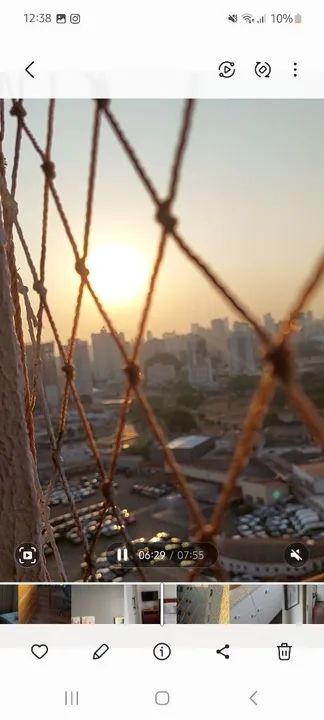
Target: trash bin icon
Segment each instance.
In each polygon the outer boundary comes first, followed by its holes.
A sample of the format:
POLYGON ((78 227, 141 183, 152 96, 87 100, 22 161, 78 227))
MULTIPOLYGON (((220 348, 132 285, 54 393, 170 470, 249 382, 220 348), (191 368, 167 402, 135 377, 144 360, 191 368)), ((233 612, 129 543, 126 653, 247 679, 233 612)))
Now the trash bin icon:
POLYGON ((281 643, 281 645, 277 646, 279 658, 279 660, 285 661, 290 660, 291 656, 291 654, 292 646, 290 646, 286 643, 281 643))

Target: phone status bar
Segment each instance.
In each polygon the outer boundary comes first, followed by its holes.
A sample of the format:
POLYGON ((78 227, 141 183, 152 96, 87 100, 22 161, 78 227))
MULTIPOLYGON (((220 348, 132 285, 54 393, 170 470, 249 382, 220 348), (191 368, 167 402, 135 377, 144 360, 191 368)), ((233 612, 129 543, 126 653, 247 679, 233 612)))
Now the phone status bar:
POLYGON ((248 25, 261 25, 265 24, 288 25, 296 24, 300 25, 303 21, 303 17, 301 13, 293 14, 289 12, 271 13, 265 13, 256 15, 246 12, 241 14, 235 13, 231 13, 227 15, 227 19, 230 23, 235 24, 242 23, 248 25))

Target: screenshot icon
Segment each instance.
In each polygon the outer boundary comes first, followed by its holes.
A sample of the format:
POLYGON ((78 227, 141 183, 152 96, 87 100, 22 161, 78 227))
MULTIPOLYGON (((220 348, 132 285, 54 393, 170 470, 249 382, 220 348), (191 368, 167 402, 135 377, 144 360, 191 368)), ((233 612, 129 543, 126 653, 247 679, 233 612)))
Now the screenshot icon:
POLYGON ((24 543, 17 547, 15 554, 16 561, 20 566, 25 567, 29 567, 33 566, 37 564, 40 558, 40 553, 37 547, 30 543, 24 543))

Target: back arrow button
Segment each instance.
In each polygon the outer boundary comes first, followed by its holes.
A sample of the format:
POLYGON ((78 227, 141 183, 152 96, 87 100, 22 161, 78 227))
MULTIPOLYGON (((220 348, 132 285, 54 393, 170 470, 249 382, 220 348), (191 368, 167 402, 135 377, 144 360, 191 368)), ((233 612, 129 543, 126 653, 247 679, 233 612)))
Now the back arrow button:
POLYGON ((253 704, 257 706, 258 704, 254 698, 258 691, 255 691, 249 698, 253 704))
POLYGON ((31 66, 35 63, 34 62, 33 60, 25 69, 26 73, 32 78, 36 77, 30 72, 30 70, 31 66))

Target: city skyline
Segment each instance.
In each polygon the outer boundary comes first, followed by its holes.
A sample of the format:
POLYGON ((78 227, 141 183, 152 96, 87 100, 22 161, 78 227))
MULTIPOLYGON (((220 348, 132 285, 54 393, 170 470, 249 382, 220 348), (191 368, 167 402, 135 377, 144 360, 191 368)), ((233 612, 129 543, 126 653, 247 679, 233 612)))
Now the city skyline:
MULTIPOLYGON (((234 332, 236 324, 247 326, 254 337, 255 330, 245 321, 229 314, 221 317, 211 317, 207 318, 204 324, 198 323, 196 319, 193 320, 187 319, 187 328, 180 332, 170 328, 163 330, 159 333, 155 333, 149 325, 145 331, 142 343, 144 343, 151 339, 162 339, 174 336, 182 337, 193 334, 199 334, 199 329, 207 331, 212 331, 212 322, 219 322, 227 324, 229 332, 234 332)), ((261 317, 261 323, 271 332, 271 324, 273 332, 278 327, 284 318, 275 318, 269 310, 261 317)), ((79 332, 77 337, 79 342, 87 342, 91 348, 93 342, 92 336, 97 335, 104 331, 110 334, 106 327, 99 321, 97 326, 90 329, 90 333, 89 337, 84 337, 79 332)), ((323 323, 323 331, 324 329, 324 311, 321 317, 309 309, 301 315, 307 316, 313 321, 317 323, 323 323)), ((122 337, 126 344, 131 344, 135 341, 135 336, 130 336, 125 332, 123 328, 118 328, 118 335, 122 337)), ((44 339, 43 343, 55 342, 54 338, 48 337, 48 339, 44 339)), ((295 330, 294 337, 298 336, 298 330, 295 330)), ((69 341, 67 337, 65 345, 67 347, 69 341)), ((256 336, 256 342, 258 341, 256 336)))
MULTIPOLYGON (((323 208, 320 189, 324 180, 324 149, 321 144, 324 107, 323 101, 217 101, 198 102, 174 212, 179 219, 179 228, 188 242, 259 317, 270 311, 276 318, 284 316, 308 276, 322 249, 323 208)), ((109 129, 103 122, 89 262, 91 279, 117 327, 129 337, 135 336, 148 281, 158 244, 159 230, 154 219, 154 209, 109 129)), ((194 316, 197 323, 205 325, 209 317, 225 317, 240 320, 200 274, 169 240, 147 327, 157 336, 169 331, 187 332, 188 318, 194 316)), ((81 246, 92 116, 92 104, 82 101, 58 101, 53 156, 56 162, 57 185, 79 246, 81 246)), ((112 103, 115 112, 162 196, 165 191, 182 109, 181 101, 121 101, 112 103)), ((69 338, 78 284, 72 254, 54 208, 51 203, 46 284, 50 303, 61 335, 69 338)), ((21 221, 35 261, 39 260, 42 189, 43 179, 38 160, 25 139, 22 150, 23 158, 17 194, 21 221)), ((40 143, 45 135, 46 101, 28 101, 26 105, 30 125, 40 143)), ((92 328, 99 329, 102 323, 90 297, 86 292, 78 336, 89 340, 92 328)), ((8 116, 5 152, 10 172, 15 126, 14 119, 8 116)), ((17 246, 17 261, 35 307, 37 303, 22 253, 17 246)), ((322 314, 324 291, 320 288, 310 306, 318 315, 322 314)), ((52 339, 49 327, 44 323, 44 341, 52 339)))
MULTIPOLYGON (((185 335, 169 332, 157 337, 149 329, 144 337, 140 349, 140 362, 147 387, 160 387, 179 380, 186 381, 193 389, 208 391, 221 389, 223 376, 233 377, 246 374, 255 377, 261 370, 262 365, 260 348, 254 330, 247 323, 235 321, 231 325, 226 317, 211 319, 208 326, 202 326, 193 322, 185 335)), ((99 332, 91 332, 91 340, 76 338, 73 358, 76 386, 81 396, 91 398, 94 386, 102 387, 106 383, 113 382, 121 389, 124 379, 122 358, 112 335, 103 326, 99 332)), ((324 317, 318 318, 310 311, 299 315, 298 331, 294 333, 294 343, 297 348, 296 359, 300 369, 304 370, 318 364, 324 341, 324 317)), ((60 389, 63 379, 60 369, 60 358, 54 341, 41 343, 41 354, 43 366, 43 378, 49 403, 56 405, 60 402, 60 389)), ((264 325, 268 332, 275 334, 280 327, 280 323, 275 321, 271 314, 267 313, 264 317, 264 325)), ((27 361, 30 377, 33 376, 34 351, 32 344, 26 345, 27 361)), ((132 343, 121 331, 119 338, 130 356, 132 343)))

